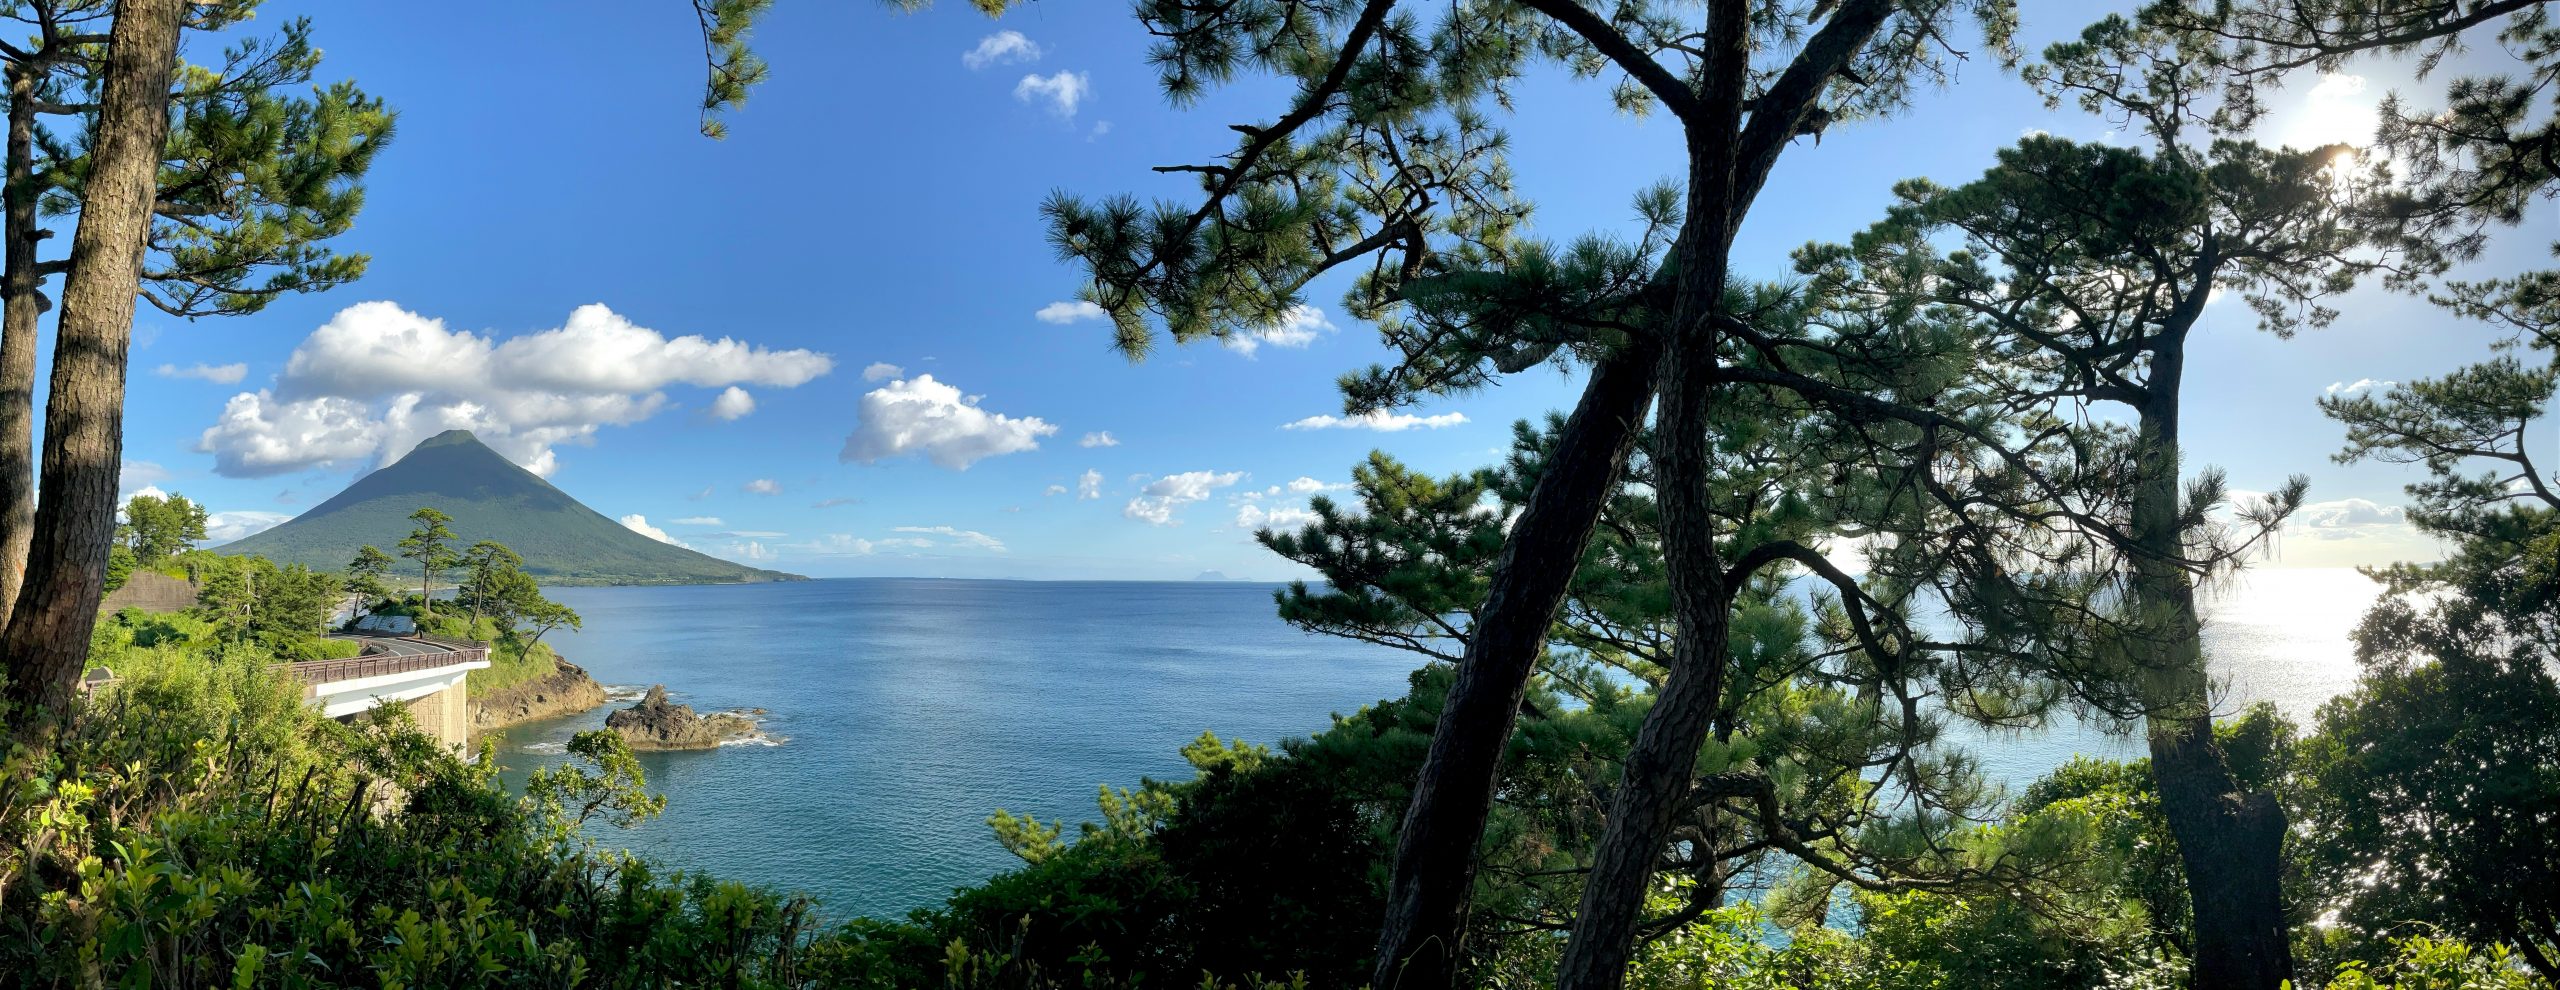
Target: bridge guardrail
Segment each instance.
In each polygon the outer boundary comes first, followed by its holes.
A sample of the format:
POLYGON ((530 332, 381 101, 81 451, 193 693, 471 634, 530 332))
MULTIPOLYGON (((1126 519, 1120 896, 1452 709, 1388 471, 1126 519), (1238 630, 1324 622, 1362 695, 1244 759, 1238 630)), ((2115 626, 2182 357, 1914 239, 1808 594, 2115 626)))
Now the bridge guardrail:
POLYGON ((488 648, 473 641, 426 640, 451 647, 458 642, 468 644, 439 652, 418 654, 379 654, 342 659, 298 662, 281 665, 306 685, 312 685, 421 670, 486 660, 488 648))

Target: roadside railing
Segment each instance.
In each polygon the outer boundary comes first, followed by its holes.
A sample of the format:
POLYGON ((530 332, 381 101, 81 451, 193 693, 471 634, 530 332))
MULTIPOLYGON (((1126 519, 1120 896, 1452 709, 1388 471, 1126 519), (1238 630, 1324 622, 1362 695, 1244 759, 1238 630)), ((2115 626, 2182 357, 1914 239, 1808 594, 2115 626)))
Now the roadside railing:
POLYGON ((487 646, 475 642, 417 637, 417 641, 428 642, 448 648, 437 652, 404 654, 382 653, 343 659, 298 662, 282 665, 294 676, 308 686, 369 677, 411 672, 487 660, 487 646))

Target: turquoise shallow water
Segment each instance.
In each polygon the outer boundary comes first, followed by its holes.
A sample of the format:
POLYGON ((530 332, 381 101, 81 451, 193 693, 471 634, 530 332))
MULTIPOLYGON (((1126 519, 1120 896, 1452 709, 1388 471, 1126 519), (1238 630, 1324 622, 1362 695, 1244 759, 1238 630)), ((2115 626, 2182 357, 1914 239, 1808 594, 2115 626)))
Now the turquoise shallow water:
MULTIPOLYGON (((586 631, 551 641, 608 686, 631 692, 658 682, 699 710, 764 707, 771 744, 642 756, 653 786, 670 797, 666 815, 629 832, 601 836, 671 865, 818 895, 829 916, 900 914, 1017 864, 992 841, 982 820, 997 807, 1075 822, 1092 817, 1095 787, 1189 772, 1175 751, 1205 729, 1267 743, 1324 729, 1329 714, 1402 693, 1414 659, 1397 651, 1300 633, 1273 616, 1269 585, 1237 583, 1107 583, 861 579, 747 586, 558 589, 550 593, 583 613, 586 631)), ((2354 680, 2345 633, 2374 597, 2371 584, 2350 571, 2272 570, 2247 573, 2208 605, 2208 647, 2228 685, 2226 709, 2266 698, 2299 720, 2354 680)), ((2022 783, 2077 752, 2130 756, 2139 742, 2076 726, 2028 734, 1974 735, 1974 747, 1994 775, 2022 783)), ((602 725, 604 711, 511 730, 499 752, 512 777, 551 760, 573 732, 602 725)))

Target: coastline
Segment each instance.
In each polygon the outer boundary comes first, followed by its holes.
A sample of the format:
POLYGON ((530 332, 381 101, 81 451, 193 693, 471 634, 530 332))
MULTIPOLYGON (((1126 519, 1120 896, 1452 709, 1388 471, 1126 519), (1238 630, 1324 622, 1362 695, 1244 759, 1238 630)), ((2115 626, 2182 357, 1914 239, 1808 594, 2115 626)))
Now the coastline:
POLYGON ((547 676, 501 688, 485 696, 470 698, 471 733, 474 738, 521 724, 588 712, 609 702, 604 688, 583 668, 564 659, 555 661, 554 671, 547 676))

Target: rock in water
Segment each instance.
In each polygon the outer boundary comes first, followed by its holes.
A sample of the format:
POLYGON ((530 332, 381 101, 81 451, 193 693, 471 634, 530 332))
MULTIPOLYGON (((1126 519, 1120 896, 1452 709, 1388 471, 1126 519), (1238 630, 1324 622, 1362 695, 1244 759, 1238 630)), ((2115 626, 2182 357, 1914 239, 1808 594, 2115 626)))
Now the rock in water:
POLYGON ((558 660, 550 675, 471 697, 474 733, 496 730, 522 723, 589 711, 607 704, 606 691, 581 668, 564 660, 558 660))
POLYGON ((620 734, 634 750, 681 750, 713 748, 726 741, 749 737, 758 727, 752 719, 730 713, 696 714, 690 706, 670 703, 661 684, 652 686, 644 698, 634 706, 608 714, 606 726, 620 734))

